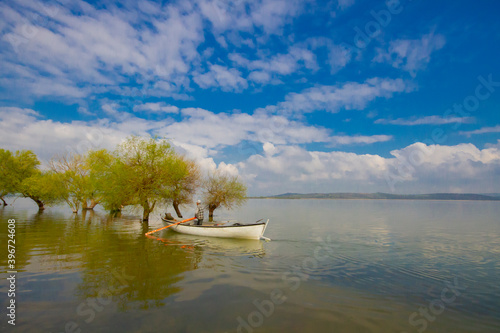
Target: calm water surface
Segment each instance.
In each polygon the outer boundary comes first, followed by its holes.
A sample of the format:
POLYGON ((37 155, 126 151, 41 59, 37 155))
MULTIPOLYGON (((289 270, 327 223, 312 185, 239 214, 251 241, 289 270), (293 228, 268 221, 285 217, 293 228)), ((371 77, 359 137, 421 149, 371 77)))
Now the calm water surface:
POLYGON ((99 211, 75 215, 66 208, 49 208, 41 214, 37 213, 35 205, 25 200, 17 200, 12 207, 0 208, 1 273, 7 272, 7 219, 16 219, 17 316, 15 331, 7 322, 6 312, 8 284, 4 273, 0 282, 1 331, 34 332, 342 332, 500 332, 500 203, 494 202, 446 201, 336 200, 266 200, 252 199, 241 209, 232 212, 220 211, 218 218, 251 222, 261 218, 270 218, 266 235, 272 242, 214 239, 181 235, 167 230, 147 239, 143 232, 163 225, 155 214, 147 227, 139 223, 138 216, 130 213, 119 218, 111 218, 99 211))

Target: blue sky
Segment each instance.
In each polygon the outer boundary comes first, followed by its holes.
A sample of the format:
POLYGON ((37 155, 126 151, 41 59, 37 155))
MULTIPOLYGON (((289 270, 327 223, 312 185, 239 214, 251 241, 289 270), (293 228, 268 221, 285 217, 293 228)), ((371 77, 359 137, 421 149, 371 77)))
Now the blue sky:
POLYGON ((113 148, 129 134, 158 135, 170 139, 177 150, 197 160, 205 170, 219 168, 240 176, 247 182, 251 196, 288 192, 373 192, 416 193, 443 192, 500 192, 500 66, 498 59, 500 40, 499 4, 491 1, 371 1, 351 0, 329 1, 258 0, 145 1, 3 1, 0 5, 0 146, 9 149, 32 149, 45 161, 64 151, 83 153, 90 148, 113 148))

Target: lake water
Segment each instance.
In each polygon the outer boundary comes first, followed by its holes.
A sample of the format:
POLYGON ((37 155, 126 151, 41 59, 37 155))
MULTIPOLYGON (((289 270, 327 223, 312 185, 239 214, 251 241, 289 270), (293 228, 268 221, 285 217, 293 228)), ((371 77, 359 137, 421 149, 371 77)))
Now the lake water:
POLYGON ((0 285, 2 307, 0 329, 4 332, 268 332, 500 332, 500 206, 499 202, 375 200, 304 200, 250 199, 244 207, 231 212, 219 211, 217 217, 251 222, 261 218, 271 219, 265 235, 273 240, 269 242, 192 237, 165 230, 150 238, 144 236, 145 231, 163 226, 157 215, 152 217, 148 227, 139 223, 138 214, 112 218, 99 211, 75 215, 65 207, 50 208, 38 215, 35 204, 18 198, 13 207, 0 208, 1 232, 1 273, 7 272, 7 219, 16 219, 16 330, 7 323, 8 282, 4 273, 0 285))

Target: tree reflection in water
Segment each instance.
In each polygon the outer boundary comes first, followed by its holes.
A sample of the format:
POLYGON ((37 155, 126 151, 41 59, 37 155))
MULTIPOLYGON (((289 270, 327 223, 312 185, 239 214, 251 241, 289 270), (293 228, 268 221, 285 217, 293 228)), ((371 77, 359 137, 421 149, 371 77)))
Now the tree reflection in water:
MULTIPOLYGON (((112 218, 107 215, 92 211, 85 211, 80 215, 71 215, 55 211, 17 216, 16 237, 16 268, 20 272, 61 274, 79 272, 81 281, 73 290, 75 296, 83 301, 105 295, 109 296, 119 309, 124 311, 135 308, 145 309, 164 306, 163 300, 181 291, 178 284, 183 278, 182 273, 196 269, 201 259, 203 249, 199 247, 186 247, 184 242, 166 240, 159 242, 144 237, 148 225, 141 226, 135 217, 112 218), (117 278, 118 274, 124 278, 117 278)), ((3 257, 0 262, 3 267, 8 263, 3 257)))

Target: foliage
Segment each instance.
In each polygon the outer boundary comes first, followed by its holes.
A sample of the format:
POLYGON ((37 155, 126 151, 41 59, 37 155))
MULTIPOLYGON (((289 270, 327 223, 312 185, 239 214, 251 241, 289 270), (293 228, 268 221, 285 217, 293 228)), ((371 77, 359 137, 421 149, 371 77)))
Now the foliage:
POLYGON ((0 172, 1 178, 0 185, 2 190, 8 193, 20 193, 24 195, 22 186, 21 185, 24 179, 26 179, 34 175, 39 172, 38 167, 40 163, 34 153, 30 151, 18 151, 14 154, 8 150, 0 149, 0 155, 1 165, 0 172))
POLYGON ((203 196, 205 205, 209 208, 209 220, 213 220, 213 211, 219 207, 224 207, 228 209, 241 206, 247 199, 246 195, 247 189, 246 185, 239 180, 238 176, 232 176, 219 170, 209 174, 204 183, 204 187, 205 191, 203 196))
POLYGON ((2 200, 4 205, 6 205, 4 198, 7 195, 14 192, 13 185, 13 174, 9 171, 13 170, 12 162, 13 164, 13 158, 11 152, 7 150, 0 149, 0 200, 2 200))
POLYGON ((101 198, 104 207, 112 211, 118 211, 128 205, 140 205, 143 209, 143 220, 146 221, 158 202, 172 200, 174 184, 174 177, 178 180, 186 176, 184 172, 185 168, 175 169, 182 165, 178 156, 167 141, 154 138, 146 139, 135 136, 131 136, 113 152, 102 150, 91 152, 88 156, 88 161, 91 178, 96 187, 96 191, 101 198))
POLYGON ((171 178, 172 178, 172 203, 178 217, 182 219, 182 215, 179 209, 179 205, 185 205, 193 203, 193 197, 196 191, 201 185, 201 177, 198 165, 193 161, 188 159, 183 156, 178 156, 174 162, 171 178))
POLYGON ((39 205, 39 209, 43 210, 45 206, 49 206, 60 202, 64 194, 64 189, 61 185, 60 175, 52 171, 38 171, 30 177, 23 180, 21 186, 23 190, 23 195, 32 199, 39 205))
POLYGON ((39 171, 40 162, 34 153, 30 151, 18 151, 14 154, 1 148, 0 153, 0 159, 2 160, 1 175, 1 187, 2 193, 18 193, 25 197, 29 197, 36 202, 40 210, 44 209, 45 205, 53 204, 57 202, 60 194, 60 189, 56 186, 57 178, 53 173, 39 171))
POLYGON ((173 181, 172 174, 174 174, 177 158, 174 150, 167 141, 156 138, 145 139, 135 136, 131 136, 123 143, 118 148, 116 152, 117 157, 123 163, 127 180, 128 196, 131 201, 130 203, 142 206, 143 210, 143 221, 147 221, 157 202, 165 200, 169 200, 172 196, 173 181))
POLYGON ((100 201, 104 208, 112 212, 116 212, 121 210, 121 208, 130 204, 132 194, 130 189, 127 185, 128 174, 125 165, 117 157, 114 153, 110 152, 105 149, 93 151, 88 153, 86 161, 89 169, 89 176, 91 185, 94 189, 93 196, 100 198, 100 201))
POLYGON ((0 199, 9 194, 18 194, 33 199, 38 205, 41 211, 45 206, 61 201, 66 201, 75 213, 81 208, 92 208, 99 203, 112 212, 117 212, 126 206, 140 206, 143 210, 143 221, 147 221, 151 212, 160 204, 173 204, 178 216, 183 217, 178 206, 191 204, 196 191, 201 187, 205 188, 204 199, 212 219, 214 209, 222 206, 230 209, 242 204, 246 199, 246 187, 237 177, 219 172, 212 173, 202 182, 199 167, 196 162, 176 153, 168 141, 158 138, 143 138, 132 135, 112 152, 105 149, 89 151, 86 155, 70 155, 56 156, 50 163, 51 171, 43 171, 39 170, 40 162, 32 151, 18 151, 14 153, 0 148, 0 199))
POLYGON ((93 208, 100 202, 100 198, 97 194, 96 184, 91 176, 89 164, 89 156, 93 152, 89 152, 86 156, 69 154, 53 158, 50 163, 52 170, 60 175, 60 183, 64 190, 63 198, 73 210, 76 214, 81 204, 83 209, 93 208), (90 208, 88 203, 90 200, 90 208))

